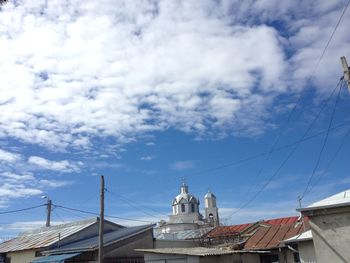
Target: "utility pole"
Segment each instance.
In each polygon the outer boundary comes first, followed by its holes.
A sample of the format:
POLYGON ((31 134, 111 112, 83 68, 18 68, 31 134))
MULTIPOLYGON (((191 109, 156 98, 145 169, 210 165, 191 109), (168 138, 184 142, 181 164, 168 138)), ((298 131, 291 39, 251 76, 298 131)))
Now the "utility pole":
POLYGON ((104 182, 104 176, 101 176, 100 185, 100 213, 99 232, 99 254, 98 258, 99 258, 98 262, 101 263, 103 263, 103 259, 104 255, 103 250, 103 243, 104 225, 104 193, 105 189, 104 182))
POLYGON ((47 196, 43 197, 47 199, 47 212, 46 223, 46 227, 49 227, 50 225, 51 217, 52 203, 51 199, 47 196))
POLYGON ((341 62, 344 72, 344 78, 347 83, 348 89, 350 93, 350 69, 349 67, 345 56, 343 56, 340 58, 341 62))

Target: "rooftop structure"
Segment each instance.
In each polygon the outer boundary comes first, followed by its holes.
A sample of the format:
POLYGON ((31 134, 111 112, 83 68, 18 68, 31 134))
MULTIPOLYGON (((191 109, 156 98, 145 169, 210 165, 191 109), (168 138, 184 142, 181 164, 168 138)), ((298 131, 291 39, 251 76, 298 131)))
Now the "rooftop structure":
MULTIPOLYGON (((84 220, 71 223, 63 224, 55 226, 45 227, 29 231, 24 232, 20 234, 15 238, 4 242, 0 244, 0 253, 3 253, 31 249, 36 249, 48 247, 54 244, 82 231, 95 225, 97 230, 99 220, 97 217, 92 219, 84 220)), ((107 221, 106 229, 114 229, 123 228, 120 225, 107 221)))
POLYGON ((303 211, 316 210, 329 208, 336 207, 349 206, 350 204, 350 189, 336 194, 324 199, 314 203, 304 208, 296 209, 299 211, 303 211))

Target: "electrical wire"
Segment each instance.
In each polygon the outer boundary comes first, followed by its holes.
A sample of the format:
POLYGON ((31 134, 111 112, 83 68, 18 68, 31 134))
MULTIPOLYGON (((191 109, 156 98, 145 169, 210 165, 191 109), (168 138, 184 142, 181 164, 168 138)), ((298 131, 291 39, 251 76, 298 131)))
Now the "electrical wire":
MULTIPOLYGON (((313 70, 311 74, 306 80, 306 86, 308 82, 309 83, 314 76, 326 52, 338 28, 341 22, 350 3, 350 0, 348 0, 336 24, 323 50, 316 63, 316 65, 317 66, 313 67, 313 70)), ((289 114, 284 125, 282 126, 286 126, 288 125, 290 121, 292 116, 296 110, 297 107, 300 103, 305 94, 306 89, 304 88, 303 87, 302 91, 298 97, 298 98, 289 114)), ((281 136, 282 132, 279 132, 276 139, 271 148, 272 149, 263 155, 268 155, 267 159, 269 159, 270 154, 273 153, 276 146, 281 136)), ((225 167, 232 166, 228 164, 227 166, 225 165, 221 166, 220 169, 225 167)), ((191 176, 199 174, 200 173, 195 173, 193 174, 188 175, 191 176)), ((216 167, 211 169, 216 170, 216 167)))
POLYGON ((323 172, 317 178, 315 182, 309 189, 305 194, 304 197, 308 195, 320 181, 326 174, 327 170, 331 167, 332 164, 335 160, 340 151, 342 150, 343 146, 348 138, 350 134, 350 127, 345 134, 345 135, 342 140, 340 144, 334 154, 332 158, 331 158, 323 172))
POLYGON ((0 214, 8 214, 15 213, 19 212, 26 211, 34 209, 41 207, 46 206, 46 204, 41 204, 43 205, 39 205, 26 208, 20 209, 15 210, 5 211, 0 212, 0 214))
POLYGON ((304 133, 299 141, 293 148, 277 169, 260 188, 252 197, 245 202, 236 210, 224 219, 228 219, 230 218, 235 214, 236 214, 244 208, 246 207, 257 198, 257 197, 271 182, 278 174, 284 166, 293 155, 297 149, 301 142, 305 138, 319 118, 322 112, 327 105, 329 101, 333 96, 334 92, 337 90, 343 79, 341 78, 338 83, 329 96, 324 102, 320 110, 313 120, 310 124, 308 128, 304 133))
POLYGON ((328 140, 330 128, 331 128, 334 118, 336 109, 339 99, 341 90, 343 85, 344 85, 344 80, 343 82, 339 89, 336 100, 334 104, 334 105, 331 117, 329 123, 327 131, 321 148, 316 162, 311 175, 308 180, 307 184, 303 193, 300 198, 301 201, 305 196, 317 170, 319 166, 322 156, 328 140))
POLYGON ((61 221, 61 222, 65 223, 65 220, 59 215, 55 209, 52 209, 52 211, 61 221))
POLYGON ((151 214, 144 210, 139 207, 143 207, 145 208, 153 211, 157 213, 157 214, 161 214, 157 211, 152 209, 141 205, 136 203, 135 201, 131 200, 124 196, 120 194, 117 194, 108 189, 106 189, 106 192, 119 199, 122 200, 131 207, 136 209, 145 214, 146 215, 150 216, 157 219, 157 220, 161 220, 160 218, 152 214, 151 214))
MULTIPOLYGON (((55 204, 54 206, 60 208, 72 211, 74 211, 78 212, 92 215, 99 216, 99 214, 97 213, 83 210, 69 207, 64 206, 55 204)), ((147 223, 154 223, 154 222, 143 220, 133 219, 121 217, 108 215, 105 215, 105 217, 118 219, 127 221, 131 221, 147 223)))

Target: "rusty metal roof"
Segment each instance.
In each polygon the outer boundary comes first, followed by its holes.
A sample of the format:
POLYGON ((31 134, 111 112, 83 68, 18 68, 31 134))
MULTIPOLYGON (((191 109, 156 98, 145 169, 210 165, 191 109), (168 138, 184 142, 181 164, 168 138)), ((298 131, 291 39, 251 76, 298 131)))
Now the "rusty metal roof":
POLYGON ((268 220, 264 220, 263 222, 270 225, 277 225, 288 224, 292 224, 297 222, 299 217, 295 216, 291 216, 293 217, 287 217, 272 219, 268 220))
POLYGON ((247 241, 244 248, 248 250, 261 250, 277 248, 283 245, 283 240, 290 238, 297 235, 301 233, 306 229, 309 229, 308 218, 304 218, 304 224, 302 222, 298 222, 296 218, 279 218, 281 219, 276 219, 271 222, 268 225, 259 227, 259 228, 247 241), (304 227, 305 223, 305 228, 304 227))
POLYGON ((241 232, 247 229, 253 225, 253 223, 247 223, 249 224, 245 224, 226 226, 221 226, 217 227, 210 231, 207 235, 207 237, 213 238, 218 237, 225 237, 230 236, 237 235, 241 232))
POLYGON ((96 218, 91 219, 70 223, 55 226, 45 227, 21 233, 18 237, 4 242, 0 244, 0 253, 4 253, 8 252, 24 250, 43 248, 47 247, 63 239, 80 231, 85 228, 90 226, 98 222, 96 218))
POLYGON ((233 236, 245 233, 250 233, 261 225, 271 226, 278 225, 289 224, 293 224, 297 222, 298 221, 298 217, 296 216, 292 216, 294 217, 286 217, 266 220, 262 220, 254 223, 249 223, 236 225, 226 226, 221 226, 217 227, 210 231, 207 235, 207 237, 211 238, 222 237, 226 237, 233 236))

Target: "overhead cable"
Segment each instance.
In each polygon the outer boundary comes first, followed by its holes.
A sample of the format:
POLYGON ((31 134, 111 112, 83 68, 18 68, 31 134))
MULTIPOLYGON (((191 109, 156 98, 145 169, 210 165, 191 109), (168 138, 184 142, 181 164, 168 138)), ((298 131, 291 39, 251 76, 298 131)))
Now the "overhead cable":
POLYGON ((341 90, 344 83, 344 80, 338 91, 337 97, 335 102, 334 105, 332 113, 328 126, 327 130, 322 146, 318 155, 318 157, 313 169, 311 176, 309 178, 306 186, 305 189, 300 198, 301 201, 305 196, 311 183, 314 176, 319 166, 323 153, 327 143, 331 127, 334 119, 336 108, 338 103, 341 90))
MULTIPOLYGON (((79 209, 68 207, 60 205, 55 204, 54 206, 60 208, 64 209, 78 212, 92 215, 99 216, 99 213, 92 212, 79 209)), ((108 215, 105 215, 105 217, 118 219, 127 221, 131 221, 147 223, 154 223, 154 222, 143 220, 133 219, 121 217, 108 215)))
POLYGON ((43 205, 39 205, 26 208, 19 209, 15 210, 5 211, 1 211, 0 214, 8 214, 15 213, 19 212, 26 211, 34 209, 41 207, 46 206, 46 204, 41 204, 43 205))
POLYGON ((308 195, 320 181, 326 174, 327 171, 335 160, 336 160, 337 156, 342 149, 344 145, 350 134, 350 127, 345 134, 345 135, 342 140, 338 147, 333 156, 328 163, 326 167, 323 171, 316 179, 315 183, 310 186, 309 190, 305 193, 304 197, 308 195))
POLYGON ((340 79, 338 83, 329 96, 324 102, 320 110, 310 124, 308 128, 304 133, 299 141, 293 148, 282 162, 278 168, 276 170, 260 188, 249 200, 245 202, 236 210, 228 216, 225 218, 227 219, 231 217, 235 214, 236 214, 244 208, 246 207, 257 198, 261 192, 265 189, 278 174, 284 166, 293 155, 301 143, 303 139, 305 139, 307 135, 310 131, 316 122, 319 118, 322 112, 327 105, 330 100, 342 81, 342 79, 340 79))
POLYGON ((160 213, 150 208, 143 206, 140 205, 135 202, 136 201, 131 200, 124 196, 120 194, 117 194, 108 189, 106 189, 106 192, 122 200, 131 207, 138 210, 146 215, 150 216, 157 219, 158 220, 160 220, 159 217, 156 216, 150 213, 149 213, 140 207, 143 207, 153 211, 159 214, 160 213))

